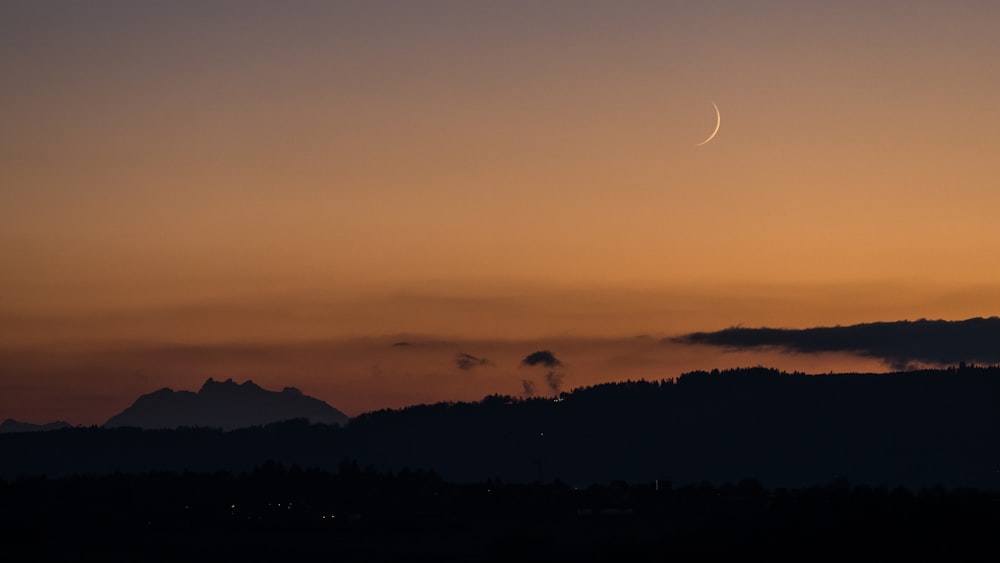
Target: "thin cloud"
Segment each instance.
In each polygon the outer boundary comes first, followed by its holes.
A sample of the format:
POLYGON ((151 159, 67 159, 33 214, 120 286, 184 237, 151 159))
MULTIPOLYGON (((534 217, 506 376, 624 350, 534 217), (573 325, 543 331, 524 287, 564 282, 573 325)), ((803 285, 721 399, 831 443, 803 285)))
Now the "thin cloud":
POLYGON ((951 365, 963 362, 1000 363, 1000 317, 970 319, 959 321, 927 320, 868 323, 855 325, 798 329, 754 328, 733 327, 714 332, 697 332, 670 339, 670 341, 686 344, 701 344, 738 349, 764 348, 771 347, 799 353, 847 352, 880 359, 895 369, 904 369, 920 363, 936 365, 951 365))
POLYGON ((561 387, 563 379, 565 374, 563 373, 552 371, 550 371, 545 375, 546 381, 553 393, 557 394, 561 391, 561 387))
POLYGON ((521 382, 523 390, 523 396, 528 397, 533 397, 535 390, 535 385, 533 381, 524 379, 521 382))
MULTIPOLYGON (((521 367, 532 367, 539 366, 549 368, 545 376, 545 382, 552 393, 557 394, 561 391, 562 382, 565 374, 553 369, 564 365, 550 350, 540 350, 530 354, 521 360, 521 367)), ((527 396, 531 396, 535 391, 534 383, 531 383, 530 394, 528 392, 529 388, 526 385, 525 390, 527 396)), ((523 380, 522 384, 530 382, 523 380)))
POLYGON ((466 371, 470 371, 476 367, 493 365, 489 359, 480 357, 465 353, 458 353, 455 358, 455 365, 461 370, 466 371))
POLYGON ((562 365, 562 363, 550 350, 541 350, 532 353, 525 357, 521 362, 521 366, 537 366, 539 365, 550 368, 556 367, 562 365))

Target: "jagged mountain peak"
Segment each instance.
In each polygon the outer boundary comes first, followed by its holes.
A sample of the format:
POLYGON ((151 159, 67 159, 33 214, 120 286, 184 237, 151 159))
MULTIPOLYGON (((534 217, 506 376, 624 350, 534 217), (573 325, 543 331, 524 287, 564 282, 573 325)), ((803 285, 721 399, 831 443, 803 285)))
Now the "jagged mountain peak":
POLYGON ((209 377, 202 386, 199 391, 199 393, 206 391, 233 389, 249 389, 262 390, 262 388, 249 379, 239 384, 230 377, 223 381, 217 381, 213 378, 209 377))
POLYGON ((220 382, 209 377, 197 393, 189 391, 176 391, 166 388, 141 396, 128 408, 108 420, 104 426, 111 427, 129 426, 144 428, 169 428, 185 426, 197 426, 230 429, 260 425, 295 418, 304 418, 313 422, 340 425, 346 423, 348 416, 321 400, 305 395, 295 387, 285 387, 281 392, 264 389, 249 380, 239 384, 230 378, 220 382))

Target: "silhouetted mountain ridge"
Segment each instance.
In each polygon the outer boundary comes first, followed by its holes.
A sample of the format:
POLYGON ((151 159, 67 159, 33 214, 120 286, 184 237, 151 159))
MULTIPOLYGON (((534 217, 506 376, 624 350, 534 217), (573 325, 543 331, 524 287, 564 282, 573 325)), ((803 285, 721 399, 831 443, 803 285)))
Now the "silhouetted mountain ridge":
POLYGON ((108 420, 104 426, 109 428, 122 427, 134 427, 148 429, 156 429, 186 427, 208 427, 228 430, 271 423, 291 419, 306 419, 315 423, 343 425, 349 418, 340 411, 320 400, 305 395, 296 388, 286 387, 279 392, 265 390, 249 380, 239 385, 231 379, 219 382, 209 378, 197 393, 164 388, 139 397, 133 405, 108 420))
POLYGON ((351 419, 345 427, 309 424, 302 420, 226 432, 204 429, 145 431, 134 429, 72 429, 65 432, 0 436, 0 450, 22 452, 0 461, 0 475, 167 470, 244 470, 269 459, 307 467, 333 468, 345 458, 386 471, 431 470, 451 481, 467 482, 501 478, 504 482, 559 481, 576 486, 612 481, 649 482, 657 478, 679 484, 702 482, 725 483, 753 477, 768 486, 807 486, 839 478, 875 485, 975 487, 1000 491, 1000 367, 961 366, 947 369, 889 373, 811 375, 759 368, 686 373, 675 380, 616 382, 581 388, 546 399, 491 395, 478 402, 439 403, 370 412, 351 419))
POLYGON ((67 428, 71 426, 68 422, 63 421, 59 421, 43 424, 35 424, 17 421, 13 419, 9 418, 0 423, 0 433, 40 432, 67 428))

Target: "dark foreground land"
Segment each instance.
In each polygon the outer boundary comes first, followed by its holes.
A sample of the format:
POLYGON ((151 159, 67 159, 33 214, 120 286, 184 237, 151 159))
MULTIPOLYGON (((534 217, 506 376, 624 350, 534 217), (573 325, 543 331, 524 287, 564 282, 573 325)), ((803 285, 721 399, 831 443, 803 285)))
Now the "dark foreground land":
POLYGON ((388 473, 408 468, 431 471, 455 483, 561 481, 577 488, 620 479, 634 484, 667 478, 679 486, 704 481, 719 484, 753 477, 768 487, 802 488, 844 477, 853 483, 917 489, 936 486, 1000 491, 1000 366, 958 368, 879 374, 806 375, 761 368, 689 373, 670 381, 629 381, 576 389, 555 397, 525 399, 494 395, 472 403, 442 403, 366 413, 341 426, 313 424, 300 420, 230 431, 208 428, 145 430, 137 428, 74 428, 55 431, 0 435, 0 478, 12 479, 24 475, 69 476, 75 474, 147 473, 155 471, 244 472, 268 460, 335 471, 344 458, 388 473))
POLYGON ((0 435, 0 561, 376 561, 772 561, 997 561, 1000 509, 1000 366, 955 368, 882 374, 790 374, 762 368, 690 373, 674 381, 609 383, 545 398, 487 397, 477 403, 445 403, 366 413, 339 427, 296 420, 230 431, 208 428, 79 428, 0 435))
POLYGON ((766 489, 753 479, 716 486, 707 483, 673 487, 667 482, 635 483, 613 482, 576 489, 560 483, 508 484, 497 482, 453 485, 428 472, 381 473, 345 461, 335 473, 267 463, 247 472, 118 474, 102 476, 17 479, 0 483, 0 535, 3 561, 669 561, 995 561, 1000 517, 1000 492, 936 488, 916 490, 854 485, 841 481, 800 489, 766 489))

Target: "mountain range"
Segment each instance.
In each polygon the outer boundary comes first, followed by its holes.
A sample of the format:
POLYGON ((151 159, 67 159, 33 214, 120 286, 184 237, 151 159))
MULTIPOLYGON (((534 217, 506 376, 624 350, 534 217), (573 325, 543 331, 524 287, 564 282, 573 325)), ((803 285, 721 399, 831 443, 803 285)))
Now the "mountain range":
POLYGON ((0 457, 0 477, 23 475, 105 474, 115 472, 248 470, 269 460, 310 468, 336 468, 346 459, 383 471, 430 470, 453 482, 500 480, 506 482, 559 481, 581 487, 620 479, 628 482, 723 483, 753 478, 770 487, 804 487, 840 479, 873 485, 972 487, 1000 491, 1000 367, 959 366, 954 368, 875 374, 850 373, 811 375, 759 368, 687 373, 675 380, 618 382, 577 389, 547 399, 491 395, 475 403, 442 403, 364 413, 341 425, 294 420, 227 431, 218 429, 235 421, 244 426, 264 419, 233 416, 222 397, 300 397, 296 391, 266 392, 251 383, 210 382, 198 393, 162 391, 143 397, 104 428, 74 428, 57 431, 0 435, 0 450, 18 454, 0 457), (109 427, 119 425, 165 428, 182 423, 189 427, 167 430, 109 427))
POLYGON ((0 423, 0 434, 9 433, 37 432, 55 430, 72 427, 70 424, 64 421, 58 421, 45 424, 35 424, 17 421, 13 419, 9 418, 0 423))
POLYGON ((103 425, 107 428, 130 427, 146 429, 163 429, 185 427, 198 427, 219 428, 226 430, 262 425, 292 419, 306 419, 313 423, 345 425, 349 418, 342 412, 323 401, 306 395, 294 387, 286 387, 279 392, 266 390, 249 380, 239 385, 231 379, 219 382, 209 378, 197 393, 189 391, 174 391, 168 387, 140 396, 134 403, 119 414, 113 416, 103 425))

